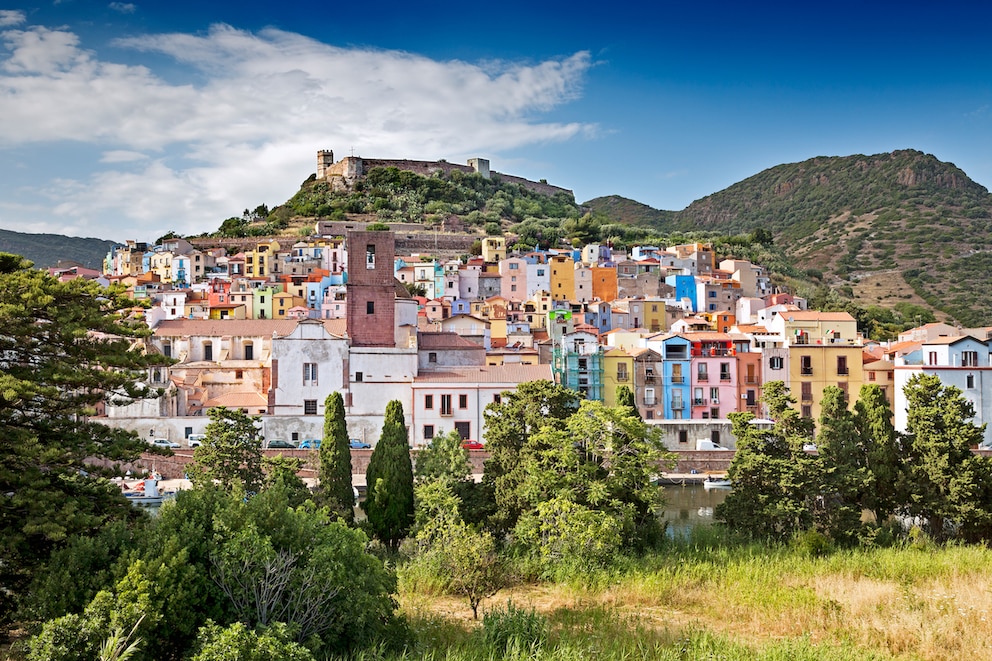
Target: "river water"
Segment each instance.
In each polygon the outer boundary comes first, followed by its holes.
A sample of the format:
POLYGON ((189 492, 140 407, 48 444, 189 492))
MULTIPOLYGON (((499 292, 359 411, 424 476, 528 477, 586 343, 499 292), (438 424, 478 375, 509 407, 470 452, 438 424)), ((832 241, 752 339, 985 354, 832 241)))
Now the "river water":
MULTIPOLYGON (((664 486, 665 504, 663 510, 663 516, 668 525, 669 535, 683 534, 700 525, 711 525, 714 521, 714 508, 724 500, 730 491, 726 489, 706 489, 700 484, 689 484, 682 486, 664 486)), ((364 520, 366 514, 356 503, 355 512, 355 520, 364 520)), ((143 508, 154 516, 158 514, 158 506, 143 508)))
POLYGON ((693 528, 702 525, 711 525, 714 521, 714 510, 717 505, 723 502, 730 490, 726 489, 706 489, 700 484, 688 484, 684 486, 665 486, 664 491, 665 500, 664 517, 668 525, 669 535, 685 534, 693 528))

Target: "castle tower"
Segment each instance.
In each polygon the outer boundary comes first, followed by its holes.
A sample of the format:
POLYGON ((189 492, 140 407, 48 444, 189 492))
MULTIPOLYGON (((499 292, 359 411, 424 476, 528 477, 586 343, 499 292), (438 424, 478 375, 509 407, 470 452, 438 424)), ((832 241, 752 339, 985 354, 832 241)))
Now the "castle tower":
POLYGON ((479 173, 486 179, 490 179, 490 163, 488 159, 480 158, 472 158, 468 160, 468 165, 473 168, 474 171, 479 173))
POLYGON ((395 238, 392 231, 349 231, 346 236, 348 265, 347 274, 347 332, 353 346, 364 347, 395 347, 395 281, 394 272, 395 238))
POLYGON ((334 162, 333 150, 319 150, 317 153, 317 167, 316 176, 318 180, 324 179, 326 177, 327 171, 334 162))

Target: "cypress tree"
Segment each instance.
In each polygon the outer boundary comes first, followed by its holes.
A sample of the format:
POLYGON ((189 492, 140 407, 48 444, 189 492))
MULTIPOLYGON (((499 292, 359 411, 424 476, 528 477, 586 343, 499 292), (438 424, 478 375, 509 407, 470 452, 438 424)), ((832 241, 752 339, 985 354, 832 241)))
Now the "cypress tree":
POLYGON ((855 404, 855 421, 861 444, 861 453, 867 473, 862 499, 863 506, 874 514, 877 523, 882 524, 908 499, 905 495, 906 480, 905 467, 892 420, 892 412, 881 388, 875 384, 864 384, 861 389, 858 400, 855 404))
POLYGON ((405 421, 401 402, 394 400, 387 404, 382 434, 371 456, 367 472, 367 492, 364 507, 372 535, 394 551, 409 531, 414 521, 414 485, 413 470, 405 421))
POLYGON ((319 468, 320 492, 323 503, 327 505, 350 525, 354 520, 354 498, 351 457, 348 432, 345 416, 343 397, 339 392, 333 392, 325 399, 325 416, 323 432, 323 439, 319 453, 319 468))
POLYGON ((617 388, 616 395, 617 406, 626 406, 631 407, 633 411, 633 415, 640 419, 641 417, 637 407, 634 393, 632 389, 626 385, 622 385, 617 388))
POLYGON ((814 501, 814 515, 817 528, 839 541, 850 541, 855 539, 860 526, 862 506, 860 500, 867 474, 859 448, 859 438, 854 414, 848 409, 846 393, 838 386, 828 386, 824 388, 816 444, 818 449, 819 477, 819 498, 814 501))

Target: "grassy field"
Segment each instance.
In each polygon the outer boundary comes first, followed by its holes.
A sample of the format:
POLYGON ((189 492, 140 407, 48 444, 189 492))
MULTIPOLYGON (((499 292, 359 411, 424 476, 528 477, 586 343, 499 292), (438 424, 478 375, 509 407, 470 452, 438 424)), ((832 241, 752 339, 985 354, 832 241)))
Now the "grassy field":
POLYGON ((420 649, 395 658, 439 660, 521 658, 556 660, 581 659, 726 659, 731 660, 992 659, 989 618, 992 614, 992 551, 981 547, 936 547, 925 543, 884 549, 837 551, 817 558, 796 549, 734 544, 684 542, 645 558, 623 562, 621 567, 585 574, 581 581, 523 584, 502 592, 482 605, 492 612, 506 611, 508 600, 544 624, 546 633, 539 643, 514 645, 509 651, 486 643, 485 636, 501 622, 485 626, 473 621, 467 603, 434 592, 427 583, 401 573, 400 603, 420 638, 420 649))

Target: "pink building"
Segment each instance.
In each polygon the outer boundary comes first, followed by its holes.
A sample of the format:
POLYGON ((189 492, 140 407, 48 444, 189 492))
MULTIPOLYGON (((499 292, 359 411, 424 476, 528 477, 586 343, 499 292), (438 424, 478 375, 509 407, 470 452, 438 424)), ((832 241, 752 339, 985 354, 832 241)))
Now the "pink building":
POLYGON ((501 280, 501 296, 508 301, 522 302, 527 299, 528 288, 527 283, 527 264, 525 260, 515 257, 502 260, 499 265, 501 280))
POLYGON ((736 350, 729 334, 713 332, 695 332, 684 334, 691 341, 691 385, 692 389, 691 410, 691 419, 725 419, 728 413, 737 411, 738 392, 736 350))

